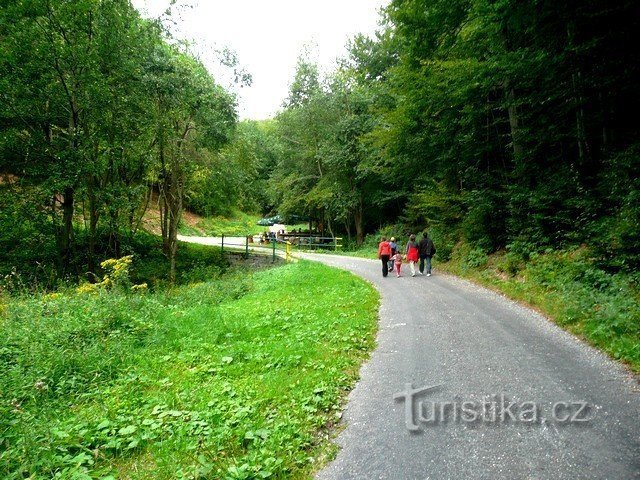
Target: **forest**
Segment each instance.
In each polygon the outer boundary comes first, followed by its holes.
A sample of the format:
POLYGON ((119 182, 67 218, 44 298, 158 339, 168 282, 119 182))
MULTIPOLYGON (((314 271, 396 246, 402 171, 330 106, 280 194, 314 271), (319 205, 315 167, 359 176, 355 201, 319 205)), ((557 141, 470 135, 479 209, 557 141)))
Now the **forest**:
POLYGON ((93 282, 98 264, 107 257, 121 257, 141 227, 142 216, 151 201, 159 208, 163 252, 171 265, 170 276, 174 278, 178 228, 187 190, 201 177, 211 175, 219 161, 213 154, 231 138, 237 122, 235 97, 216 83, 199 60, 177 42, 170 41, 162 20, 143 20, 128 1, 86 1, 75 2, 61 1, 10 2, 0 13, 2 46, 0 61, 2 100, 1 104, 0 171, 2 175, 2 253, 14 256, 27 272, 38 261, 39 277, 50 279, 85 277, 93 282))
POLYGON ((530 253, 588 244, 601 266, 611 270, 635 271, 640 260, 639 158, 638 81, 638 7, 634 2, 454 1, 393 0, 380 14, 380 29, 375 37, 356 36, 348 44, 348 54, 333 71, 322 75, 309 52, 302 52, 280 113, 273 120, 238 122, 234 95, 219 86, 189 49, 172 39, 160 21, 142 20, 126 0, 11 2, 2 12, 0 171, 2 178, 2 250, 31 265, 36 257, 49 278, 93 272, 101 257, 121 255, 140 229, 145 209, 155 203, 160 211, 163 253, 172 262, 183 208, 206 216, 223 215, 234 209, 268 215, 297 215, 313 217, 330 234, 347 236, 351 245, 362 245, 366 236, 390 225, 401 233, 430 229, 446 259, 460 241, 485 254, 506 249, 526 259, 530 253))
POLYGON ((285 110, 275 119, 284 158, 277 163, 271 180, 279 193, 273 198, 279 211, 302 211, 324 217, 327 223, 363 242, 364 235, 388 224, 400 224, 402 232, 428 228, 451 249, 460 239, 488 253, 505 248, 521 253, 588 244, 608 268, 637 270, 640 250, 638 195, 639 123, 633 114, 638 106, 638 52, 632 47, 638 31, 639 7, 632 2, 393 1, 383 13, 384 26, 375 39, 355 37, 350 44, 350 54, 329 78, 320 79, 316 68, 301 57, 285 110))

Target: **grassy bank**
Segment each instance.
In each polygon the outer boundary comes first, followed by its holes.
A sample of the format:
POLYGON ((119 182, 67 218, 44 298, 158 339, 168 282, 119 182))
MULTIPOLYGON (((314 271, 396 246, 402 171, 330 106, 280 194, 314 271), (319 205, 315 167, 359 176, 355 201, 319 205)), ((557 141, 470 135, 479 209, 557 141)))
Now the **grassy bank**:
POLYGON ((250 234, 259 234, 266 228, 257 225, 257 221, 261 218, 257 215, 248 214, 238 211, 236 211, 227 216, 209 217, 204 217, 200 219, 192 227, 183 222, 180 228, 180 233, 184 235, 207 236, 219 236, 223 234, 227 236, 244 236, 250 234))
POLYGON ((352 387, 360 364, 373 346, 378 304, 377 295, 368 284, 347 273, 312 263, 301 262, 254 273, 232 273, 208 282, 172 290, 137 294, 105 290, 98 294, 58 293, 43 297, 4 298, 0 310, 0 477, 5 478, 175 478, 307 478, 331 451, 326 433, 337 419, 347 391, 352 387))
POLYGON ((636 281, 632 276, 621 273, 613 274, 598 267, 587 248, 582 247, 569 251, 549 251, 543 254, 532 254, 525 260, 519 256, 503 252, 489 256, 478 250, 471 250, 463 246, 455 250, 451 261, 436 266, 451 273, 471 279, 483 285, 497 290, 514 299, 525 302, 549 317, 559 325, 629 366, 634 372, 640 372, 640 292, 636 281))

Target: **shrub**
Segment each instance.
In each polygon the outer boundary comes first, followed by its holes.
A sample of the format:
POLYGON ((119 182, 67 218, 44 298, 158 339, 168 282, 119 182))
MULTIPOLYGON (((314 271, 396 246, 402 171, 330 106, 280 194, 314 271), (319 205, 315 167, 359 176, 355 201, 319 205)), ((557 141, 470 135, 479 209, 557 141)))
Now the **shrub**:
POLYGON ((512 252, 508 252, 505 256, 502 266, 503 271, 512 277, 516 276, 519 271, 524 267, 524 263, 520 257, 512 252))
POLYGON ((538 252, 539 248, 536 244, 532 242, 522 238, 517 238, 507 245, 507 250, 514 258, 518 258, 525 261, 529 261, 532 255, 538 252))
POLYGON ((461 228, 463 237, 467 242, 476 247, 485 251, 494 251, 505 243, 506 237, 505 233, 506 229, 505 221, 506 215, 504 197, 496 192, 486 191, 472 191, 465 194, 464 200, 467 207, 467 212, 462 221, 461 228))
POLYGON ((464 264, 467 268, 477 268, 486 265, 488 261, 488 257, 487 253, 483 250, 479 248, 475 248, 470 250, 463 260, 464 264))

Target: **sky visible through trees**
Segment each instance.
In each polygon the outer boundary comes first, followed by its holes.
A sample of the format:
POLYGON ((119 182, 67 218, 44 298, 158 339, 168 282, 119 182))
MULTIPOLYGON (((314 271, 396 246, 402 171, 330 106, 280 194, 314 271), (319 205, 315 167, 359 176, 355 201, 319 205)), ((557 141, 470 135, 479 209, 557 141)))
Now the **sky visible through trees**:
MULTIPOLYGON (((296 0, 240 0, 229 2, 202 0, 191 0, 177 3, 173 8, 175 20, 172 30, 176 36, 191 43, 190 48, 198 52, 208 69, 221 81, 226 81, 233 89, 233 79, 228 70, 219 67, 215 51, 227 48, 236 54, 241 65, 252 77, 252 84, 248 87, 234 89, 239 95, 239 116, 243 119, 265 119, 273 116, 281 107, 295 69, 296 58, 305 45, 313 46, 313 54, 323 69, 329 70, 335 68, 336 59, 346 53, 345 44, 350 37, 358 33, 374 34, 379 18, 378 9, 387 4, 388 0, 319 0, 300 2, 296 0)), ((156 17, 162 15, 169 5, 169 0, 136 0, 132 3, 146 16, 156 17)))

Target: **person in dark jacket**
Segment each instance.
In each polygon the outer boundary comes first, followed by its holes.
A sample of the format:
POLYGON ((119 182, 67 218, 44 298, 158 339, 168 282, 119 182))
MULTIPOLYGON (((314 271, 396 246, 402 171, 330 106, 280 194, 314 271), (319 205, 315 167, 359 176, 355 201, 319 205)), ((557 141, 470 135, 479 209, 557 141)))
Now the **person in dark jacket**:
POLYGON ((432 256, 436 254, 436 249, 434 244, 432 240, 428 235, 427 231, 423 232, 423 236, 418 245, 419 255, 419 271, 421 275, 424 275, 425 264, 426 262, 427 276, 431 276, 431 262, 432 256))

